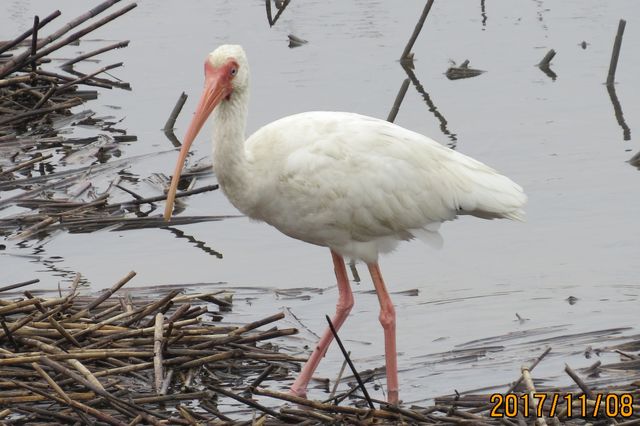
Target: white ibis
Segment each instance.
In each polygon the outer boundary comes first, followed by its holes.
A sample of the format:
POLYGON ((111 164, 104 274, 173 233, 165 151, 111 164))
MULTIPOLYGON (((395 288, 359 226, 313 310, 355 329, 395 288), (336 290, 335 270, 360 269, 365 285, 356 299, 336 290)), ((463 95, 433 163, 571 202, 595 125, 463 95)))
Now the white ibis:
MULTIPOLYGON (((442 241, 437 229, 441 222, 466 214, 488 219, 498 218, 523 219, 526 196, 520 186, 484 164, 444 146, 424 136, 383 120, 347 112, 307 112, 282 118, 261 128, 245 140, 245 128, 249 95, 249 66, 244 50, 238 45, 222 45, 207 56, 205 63, 205 88, 185 137, 171 182, 164 217, 170 220, 180 174, 191 145, 209 115, 213 114, 214 170, 221 188, 233 205, 250 218, 266 222, 290 237, 330 249, 337 279, 339 297, 333 322, 337 330, 343 324, 354 303, 344 260, 345 256, 367 264, 381 307, 379 319, 384 331, 388 402, 398 403, 396 336, 396 314, 378 264, 378 255, 394 249, 400 241, 417 237, 438 246, 442 241)), ((293 394, 304 397, 311 377, 333 338, 327 328, 291 389, 293 394)))

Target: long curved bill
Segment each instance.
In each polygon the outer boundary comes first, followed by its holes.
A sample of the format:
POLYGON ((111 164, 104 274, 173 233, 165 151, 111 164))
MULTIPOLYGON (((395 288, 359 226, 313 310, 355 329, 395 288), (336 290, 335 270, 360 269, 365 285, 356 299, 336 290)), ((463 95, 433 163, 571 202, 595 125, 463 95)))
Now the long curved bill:
POLYGON ((205 65, 205 86, 195 113, 187 131, 179 155, 175 168, 167 195, 166 204, 164 214, 164 220, 169 221, 171 217, 174 205, 178 184, 183 167, 191 145, 209 116, 219 102, 226 97, 229 93, 223 81, 223 76, 221 70, 205 65))

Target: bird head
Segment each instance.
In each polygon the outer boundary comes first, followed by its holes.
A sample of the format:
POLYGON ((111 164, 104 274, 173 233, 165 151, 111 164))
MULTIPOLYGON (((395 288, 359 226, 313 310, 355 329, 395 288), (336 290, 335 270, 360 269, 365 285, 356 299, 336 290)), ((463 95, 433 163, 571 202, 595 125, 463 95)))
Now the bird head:
POLYGON ((203 91, 199 102, 183 141, 179 156, 168 192, 164 215, 164 219, 168 221, 171 216, 180 175, 191 145, 207 119, 219 104, 230 101, 234 96, 247 90, 249 77, 248 64, 244 50, 238 45, 222 45, 208 55, 204 63, 205 75, 205 82, 203 91))

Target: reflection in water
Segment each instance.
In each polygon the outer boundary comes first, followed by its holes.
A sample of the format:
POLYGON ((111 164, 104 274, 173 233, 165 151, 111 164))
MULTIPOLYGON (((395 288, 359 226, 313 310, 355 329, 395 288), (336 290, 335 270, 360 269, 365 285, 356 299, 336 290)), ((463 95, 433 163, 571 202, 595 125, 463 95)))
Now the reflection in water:
POLYGON ((275 24, 290 2, 290 0, 275 0, 275 4, 278 11, 274 17, 272 17, 271 0, 266 0, 265 3, 266 8, 266 12, 269 24, 271 26, 275 25, 275 24))
MULTIPOLYGON (((79 272, 62 267, 65 260, 63 257, 55 255, 46 255, 46 251, 45 247, 51 238, 46 240, 40 239, 36 245, 30 246, 28 242, 20 242, 16 244, 16 248, 23 250, 30 250, 32 255, 19 255, 22 257, 27 257, 31 258, 30 262, 39 266, 43 266, 45 270, 39 270, 36 272, 48 272, 46 276, 56 276, 61 278, 57 288, 66 288, 61 284, 66 284, 70 285, 74 280, 79 272)), ((90 285, 87 279, 81 278, 78 285, 85 287, 90 285)))
POLYGON ((418 92, 420 93, 433 115, 440 121, 440 129, 451 141, 446 145, 455 150, 457 143, 457 135, 451 132, 447 127, 448 123, 446 119, 438 110, 427 91, 424 88, 411 68, 405 64, 400 63, 402 67, 418 92))
POLYGON ((639 152, 635 154, 632 158, 628 160, 628 163, 640 170, 640 150, 639 152))
POLYGON ((606 87, 614 109, 614 113, 617 121, 623 131, 623 140, 627 141, 631 139, 631 131, 629 127, 625 122, 621 106, 617 96, 614 84, 607 84, 606 87))
POLYGON ((483 28, 481 29, 484 31, 486 26, 487 18, 485 3, 485 0, 481 0, 481 8, 482 24, 483 28))
POLYGON ((168 230, 176 236, 176 237, 185 239, 190 242, 196 247, 208 254, 216 257, 219 259, 223 259, 223 254, 209 247, 203 242, 190 235, 188 235, 181 230, 173 227, 163 227, 160 229, 164 229, 168 230))
POLYGON ((547 65, 543 66, 539 66, 539 69, 543 72, 550 78, 554 81, 557 79, 557 74, 547 65))

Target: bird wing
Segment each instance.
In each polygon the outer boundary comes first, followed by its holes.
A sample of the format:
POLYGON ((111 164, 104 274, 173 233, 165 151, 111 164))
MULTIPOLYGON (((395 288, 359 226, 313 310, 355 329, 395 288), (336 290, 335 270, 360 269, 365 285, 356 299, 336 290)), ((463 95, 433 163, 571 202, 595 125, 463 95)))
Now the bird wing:
POLYGON ((385 121, 352 113, 330 112, 308 112, 287 117, 263 127, 248 139, 245 145, 248 159, 260 177, 263 196, 251 215, 272 224, 283 232, 296 238, 324 245, 330 240, 348 238, 353 241, 365 241, 388 236, 405 239, 417 234, 416 230, 434 231, 440 222, 453 219, 459 214, 470 214, 485 218, 501 218, 522 219, 522 207, 526 199, 521 187, 482 163, 448 148, 424 136, 385 121))

